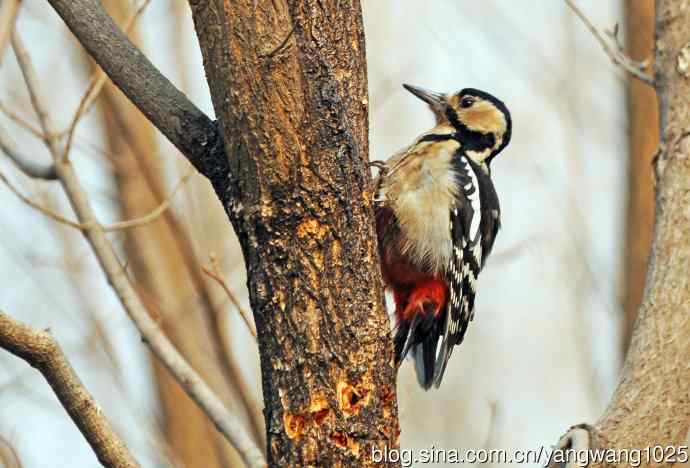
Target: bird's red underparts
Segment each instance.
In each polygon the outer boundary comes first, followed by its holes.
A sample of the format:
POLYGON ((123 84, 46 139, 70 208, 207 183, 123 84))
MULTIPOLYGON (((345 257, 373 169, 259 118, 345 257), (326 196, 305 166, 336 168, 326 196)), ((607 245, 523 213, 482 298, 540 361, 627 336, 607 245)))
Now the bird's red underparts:
POLYGON ((389 286, 393 294, 396 306, 396 316, 399 322, 411 320, 415 314, 421 313, 425 315, 430 314, 435 317, 440 314, 446 304, 449 292, 447 282, 442 278, 413 268, 405 262, 395 262, 394 264, 384 265, 383 275, 385 283, 389 286))

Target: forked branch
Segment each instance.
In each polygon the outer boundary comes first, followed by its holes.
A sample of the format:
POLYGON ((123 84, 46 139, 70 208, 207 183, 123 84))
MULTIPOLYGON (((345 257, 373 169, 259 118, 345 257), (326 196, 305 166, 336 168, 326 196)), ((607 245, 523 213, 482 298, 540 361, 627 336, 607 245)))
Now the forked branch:
POLYGON ((0 311, 0 347, 22 359, 41 373, 52 388, 60 402, 84 436, 103 466, 118 468, 139 468, 139 464, 134 458, 121 438, 116 434, 100 408, 79 378, 62 352, 59 345, 48 332, 35 330, 16 321, 0 311))
POLYGON ((82 45, 113 82, 158 129, 175 145, 198 171, 210 178, 216 166, 222 165, 226 159, 221 137, 214 122, 185 97, 143 54, 123 33, 103 8, 99 0, 48 0, 82 45))
MULTIPOLYGON (((645 72, 647 62, 636 62, 626 55, 620 46, 616 42, 616 47, 612 46, 604 35, 575 4, 572 0, 564 0, 568 6, 578 17, 592 34, 599 43, 612 62, 634 77, 651 86, 655 85, 653 76, 645 72)), ((616 34, 609 34, 614 41, 617 39, 616 34)))
POLYGON ((195 401, 221 432, 238 451, 247 465, 252 468, 266 466, 262 453, 246 433, 240 420, 227 409, 219 398, 173 345, 147 310, 126 273, 103 227, 98 221, 87 194, 71 162, 65 158, 52 137, 55 133, 38 89, 38 84, 32 63, 18 36, 14 34, 12 38, 12 45, 43 132, 46 137, 45 142, 53 158, 53 163, 59 180, 76 214, 79 224, 84 227, 83 232, 104 273, 119 299, 123 307, 154 354, 173 375, 191 398, 195 401))

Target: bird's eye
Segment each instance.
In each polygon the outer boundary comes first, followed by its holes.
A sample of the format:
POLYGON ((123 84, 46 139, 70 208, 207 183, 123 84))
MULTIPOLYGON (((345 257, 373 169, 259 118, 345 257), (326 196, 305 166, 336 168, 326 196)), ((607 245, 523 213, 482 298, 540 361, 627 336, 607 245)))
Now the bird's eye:
POLYGON ((460 105, 463 108, 467 108, 471 107, 474 103, 474 99, 471 97, 465 97, 461 100, 460 105))

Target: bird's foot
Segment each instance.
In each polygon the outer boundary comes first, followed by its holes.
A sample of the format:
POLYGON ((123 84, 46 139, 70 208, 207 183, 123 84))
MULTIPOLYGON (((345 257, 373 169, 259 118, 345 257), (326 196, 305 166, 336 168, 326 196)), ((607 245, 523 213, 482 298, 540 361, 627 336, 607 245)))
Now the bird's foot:
POLYGON ((386 161, 380 160, 369 161, 369 167, 374 167, 378 169, 379 171, 384 172, 387 170, 387 166, 386 161))

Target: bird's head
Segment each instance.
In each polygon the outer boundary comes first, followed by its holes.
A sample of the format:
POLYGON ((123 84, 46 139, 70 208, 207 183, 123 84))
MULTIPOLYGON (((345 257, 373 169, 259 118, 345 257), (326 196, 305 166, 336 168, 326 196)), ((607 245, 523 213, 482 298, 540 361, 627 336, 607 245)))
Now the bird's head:
POLYGON ((511 138, 512 124, 510 113, 504 103, 490 94, 483 91, 471 88, 466 88, 454 94, 446 94, 434 92, 421 88, 404 84, 405 89, 426 102, 434 113, 438 124, 449 124, 456 130, 458 138, 467 152, 477 163, 488 162, 506 147, 511 138))

